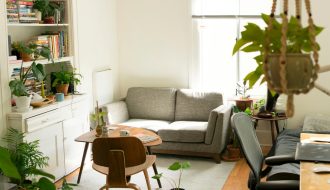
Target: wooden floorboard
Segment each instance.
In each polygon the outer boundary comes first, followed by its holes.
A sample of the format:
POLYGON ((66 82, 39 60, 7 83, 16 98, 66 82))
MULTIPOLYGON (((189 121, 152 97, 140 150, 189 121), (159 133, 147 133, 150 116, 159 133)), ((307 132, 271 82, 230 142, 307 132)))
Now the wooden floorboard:
MULTIPOLYGON (((234 169, 232 170, 225 183, 222 189, 223 190, 249 190, 247 185, 248 181, 248 177, 250 172, 250 169, 244 158, 241 158, 235 165, 234 169)), ((267 146, 268 147, 262 147, 262 150, 265 156, 268 153, 271 147, 267 146)))

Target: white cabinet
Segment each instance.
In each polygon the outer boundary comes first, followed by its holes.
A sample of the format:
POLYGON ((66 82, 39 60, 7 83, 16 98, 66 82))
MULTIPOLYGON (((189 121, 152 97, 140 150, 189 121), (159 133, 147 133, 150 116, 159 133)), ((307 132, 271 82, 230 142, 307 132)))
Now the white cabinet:
POLYGON ((83 153, 84 143, 77 143, 73 140, 88 130, 88 112, 87 95, 75 95, 66 97, 65 101, 52 104, 48 106, 36 109, 26 113, 16 113, 14 112, 7 114, 7 122, 8 126, 19 130, 26 133, 26 140, 29 141, 39 140, 40 151, 49 157, 49 166, 45 168, 46 171, 53 174, 58 179, 72 172, 80 166, 81 157, 83 153))

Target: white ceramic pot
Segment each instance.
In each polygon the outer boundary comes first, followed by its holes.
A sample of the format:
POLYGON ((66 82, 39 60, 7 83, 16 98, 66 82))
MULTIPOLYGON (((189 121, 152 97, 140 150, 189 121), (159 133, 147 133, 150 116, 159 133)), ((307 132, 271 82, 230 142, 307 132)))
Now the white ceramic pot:
POLYGON ((31 96, 22 96, 16 97, 15 95, 14 99, 15 99, 17 109, 26 109, 28 110, 30 106, 31 100, 31 96))

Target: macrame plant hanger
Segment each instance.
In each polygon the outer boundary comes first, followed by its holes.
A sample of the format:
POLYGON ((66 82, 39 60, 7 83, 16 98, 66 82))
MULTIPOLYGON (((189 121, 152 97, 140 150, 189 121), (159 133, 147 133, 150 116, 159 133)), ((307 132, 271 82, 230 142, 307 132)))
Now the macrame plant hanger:
MULTIPOLYGON (((317 74, 320 69, 318 62, 319 56, 318 51, 317 44, 315 40, 315 29, 312 17, 311 9, 310 0, 305 0, 306 9, 308 16, 308 22, 309 36, 311 43, 313 52, 312 56, 314 61, 310 60, 312 65, 311 71, 311 75, 308 80, 308 84, 303 87, 295 88, 288 88, 287 71, 287 41, 288 19, 288 0, 284 0, 284 7, 282 17, 281 43, 280 55, 278 65, 279 63, 279 86, 275 86, 270 73, 269 58, 269 54, 274 53, 270 51, 270 47, 271 43, 268 35, 266 35, 265 43, 265 47, 264 58, 265 58, 263 67, 266 81, 269 89, 278 93, 283 93, 288 95, 287 104, 287 109, 286 113, 288 117, 292 117, 294 113, 293 96, 294 94, 307 93, 314 87, 314 83, 317 78, 317 74)), ((273 28, 273 22, 275 18, 275 12, 276 8, 277 0, 273 0, 273 3, 271 11, 270 18, 267 29, 269 33, 273 28)), ((296 17, 301 25, 301 4, 300 0, 295 0, 296 8, 296 17)), ((295 73, 296 76, 302 73, 295 73)), ((323 93, 327 90, 323 89, 323 93)))

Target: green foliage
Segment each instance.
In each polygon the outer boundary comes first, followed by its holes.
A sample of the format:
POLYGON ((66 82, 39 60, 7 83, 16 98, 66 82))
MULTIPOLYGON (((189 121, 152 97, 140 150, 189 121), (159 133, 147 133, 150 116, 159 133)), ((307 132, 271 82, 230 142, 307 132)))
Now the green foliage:
POLYGON ((64 177, 62 185, 61 190, 73 190, 73 186, 79 186, 77 184, 69 183, 67 182, 65 178, 64 177))
POLYGON ((48 17, 53 16, 55 15, 55 11, 58 10, 63 10, 61 9, 65 8, 60 6, 54 2, 47 0, 35 0, 33 5, 33 9, 37 9, 38 11, 42 12, 42 17, 44 18, 48 17))
POLYGON ((257 101, 253 104, 253 109, 258 110, 263 106, 265 106, 266 101, 264 100, 266 99, 261 99, 257 101))
POLYGON ((174 189, 179 189, 180 187, 182 174, 184 169, 187 169, 191 167, 190 162, 186 161, 182 162, 175 162, 171 164, 168 168, 168 169, 174 171, 178 171, 178 169, 180 173, 179 178, 177 183, 173 178, 169 178, 163 175, 163 173, 162 173, 152 176, 153 179, 159 179, 163 177, 167 180, 168 180, 170 184, 171 184, 174 189))
MULTIPOLYGON (((259 54, 254 58, 257 64, 256 69, 245 76, 244 81, 249 82, 249 88, 252 88, 261 77, 261 83, 265 82, 263 75, 263 65, 265 46, 266 36, 268 36, 270 41, 269 48, 270 53, 280 53, 281 43, 281 37, 282 23, 280 23, 274 19, 272 23, 274 28, 270 31, 265 28, 261 28, 257 25, 253 23, 249 23, 244 26, 245 30, 241 32, 241 38, 237 40, 235 45, 233 49, 233 55, 239 51, 248 52, 256 52, 259 54)), ((287 39, 287 53, 307 53, 312 51, 312 44, 310 39, 310 35, 308 27, 303 27, 299 24, 299 20, 295 17, 291 17, 288 22, 287 39)), ((268 24, 270 19, 270 15, 262 14, 261 16, 264 22, 268 24)), ((318 35, 324 28, 315 25, 315 35, 318 35)), ((320 49, 318 44, 317 43, 318 49, 320 49)))
POLYGON ((247 92, 250 88, 246 86, 245 80, 243 83, 244 84, 236 83, 236 95, 240 95, 242 99, 243 98, 244 99, 249 98, 249 95, 246 94, 247 92))
POLYGON ((56 190, 54 183, 50 179, 54 180, 55 178, 53 175, 38 169, 48 165, 48 157, 44 156, 43 153, 38 150, 39 146, 39 141, 28 142, 24 141, 24 134, 12 128, 8 128, 8 132, 4 138, 8 145, 8 148, 0 147, 0 156, 1 154, 0 163, 0 168, 4 175, 10 178, 11 182, 16 184, 20 187, 25 188, 29 190, 56 190), (30 177, 41 176, 39 180, 35 181, 33 180, 29 183, 27 182, 30 177))
POLYGON ((13 48, 17 49, 18 52, 27 54, 32 55, 33 58, 31 66, 27 68, 27 69, 24 73, 23 62, 20 69, 19 79, 15 79, 9 82, 9 86, 12 94, 16 96, 29 96, 28 92, 25 86, 25 84, 29 74, 32 73, 35 78, 39 81, 43 81, 46 76, 45 72, 43 68, 42 64, 37 64, 36 62, 38 58, 42 56, 43 57, 47 58, 48 60, 52 60, 51 52, 48 47, 46 47, 38 45, 32 43, 28 44, 27 45, 21 42, 19 43, 15 43, 13 44, 13 48))
POLYGON ((55 77, 55 80, 53 82, 52 87, 56 87, 57 85, 66 84, 79 84, 80 82, 80 78, 82 78, 82 75, 75 72, 75 70, 71 71, 68 71, 66 70, 62 67, 61 71, 55 72, 53 73, 55 77))

